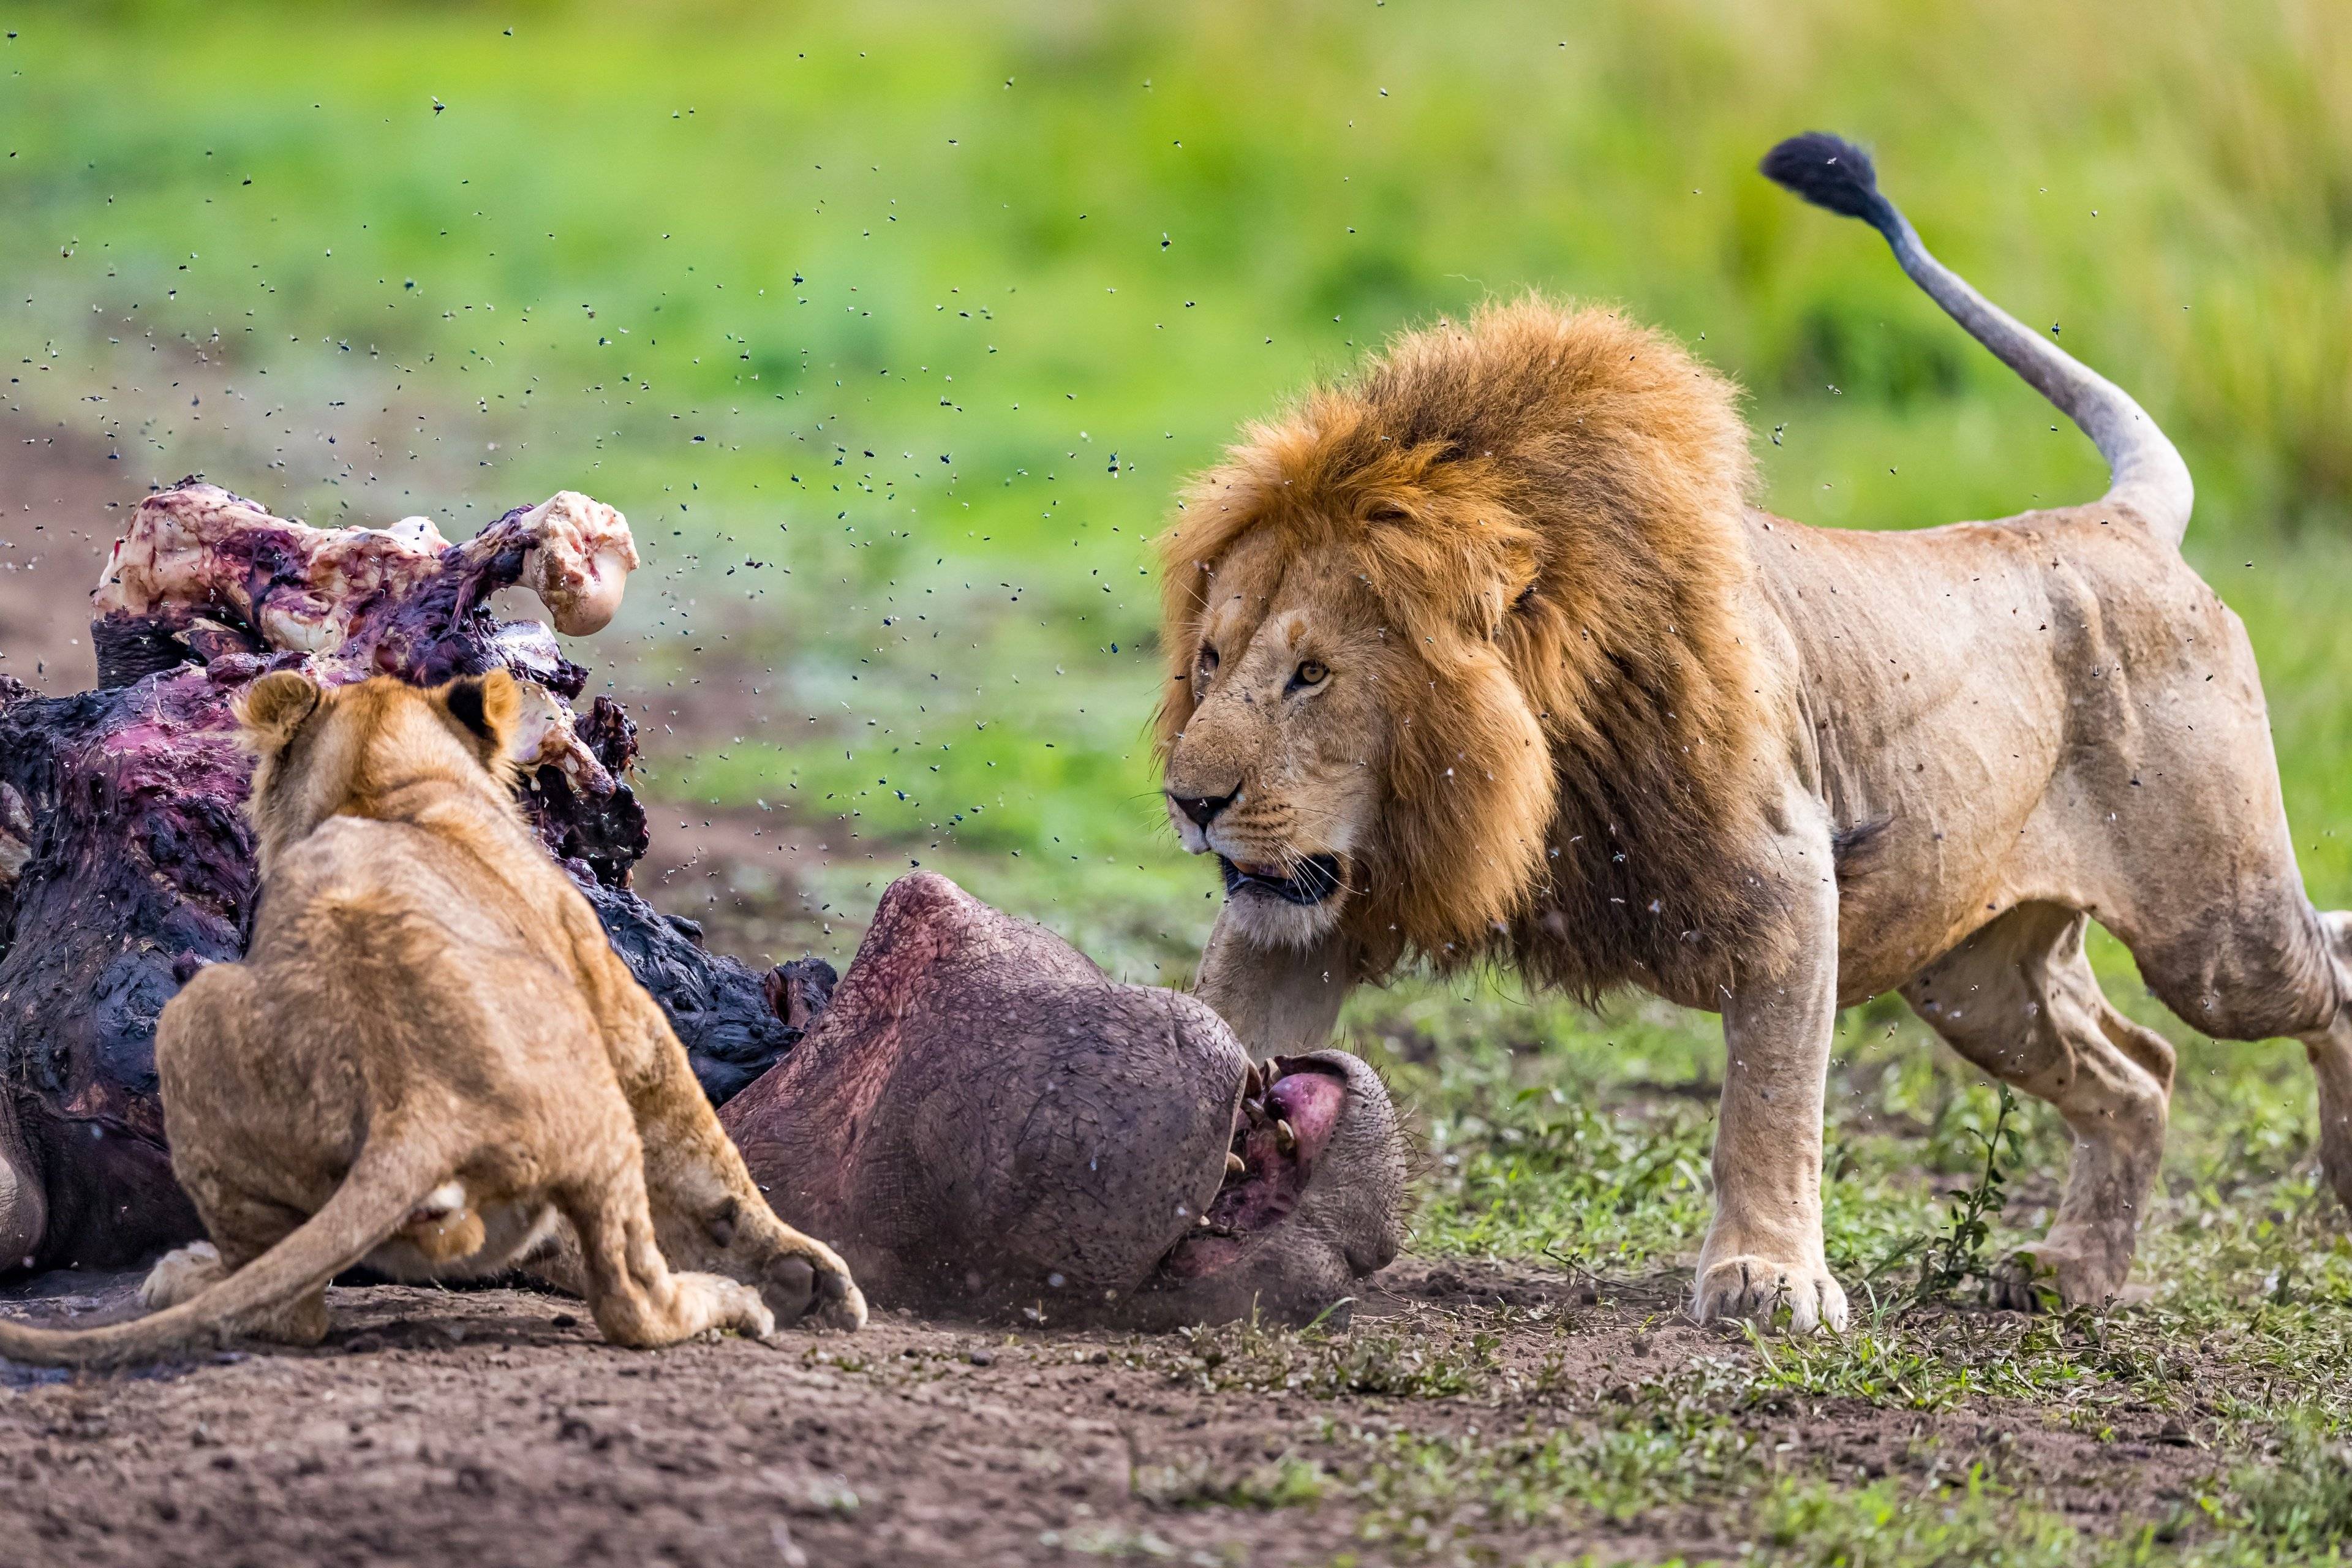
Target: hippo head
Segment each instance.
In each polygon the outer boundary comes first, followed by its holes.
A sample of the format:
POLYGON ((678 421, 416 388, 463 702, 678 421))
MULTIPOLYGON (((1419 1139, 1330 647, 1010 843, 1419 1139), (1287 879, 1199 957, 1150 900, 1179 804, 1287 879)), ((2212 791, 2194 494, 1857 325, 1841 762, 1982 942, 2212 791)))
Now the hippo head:
MULTIPOLYGON (((1395 1255, 1404 1167, 1401 1136, 1385 1088, 1360 1060, 1334 1049, 1255 1065, 1208 1005, 1181 992, 1116 983, 1051 931, 989 908, 937 874, 914 873, 887 889, 855 962, 791 1056, 726 1104, 720 1116, 780 1215, 841 1249, 873 1300, 957 1315, 1000 1316, 1030 1308, 1052 1322, 1097 1321, 1151 1329, 1250 1314, 1301 1321, 1326 1310, 1395 1255)), ((793 984, 778 988, 786 1008, 814 1009, 814 996, 793 984)))

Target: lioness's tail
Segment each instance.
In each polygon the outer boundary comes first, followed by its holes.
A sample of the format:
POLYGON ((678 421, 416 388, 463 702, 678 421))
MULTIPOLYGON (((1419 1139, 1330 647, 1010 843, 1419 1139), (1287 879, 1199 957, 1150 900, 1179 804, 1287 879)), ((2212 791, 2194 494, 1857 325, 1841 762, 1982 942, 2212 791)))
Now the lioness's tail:
POLYGON ((193 1299, 131 1321, 86 1330, 48 1330, 0 1321, 0 1358, 25 1363, 63 1366, 112 1365, 152 1360, 216 1345, 256 1325, 273 1310, 297 1301, 372 1252, 448 1173, 447 1157, 399 1138, 380 1136, 364 1148, 341 1185, 316 1214, 267 1252, 193 1299))
POLYGON ((1884 235, 1906 272, 1975 338, 2076 423, 2093 441, 2111 468, 2109 499, 2132 508, 2156 533, 2177 544, 2183 536, 2193 504, 2193 483, 2184 462, 2165 435, 2130 396, 2006 313, 1928 253, 1906 216, 1878 190, 1868 154, 1832 133, 1809 132, 1782 141, 1760 162, 1760 173, 1819 206, 1868 222, 1884 235))

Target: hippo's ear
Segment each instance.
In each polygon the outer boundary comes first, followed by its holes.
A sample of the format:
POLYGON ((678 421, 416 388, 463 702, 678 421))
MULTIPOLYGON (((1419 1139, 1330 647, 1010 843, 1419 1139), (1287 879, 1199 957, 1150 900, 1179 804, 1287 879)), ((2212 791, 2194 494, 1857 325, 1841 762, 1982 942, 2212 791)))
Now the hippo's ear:
POLYGON ((439 689, 436 697, 452 719, 477 740, 486 765, 492 765, 504 753, 520 714, 520 696, 512 675, 505 668, 495 668, 483 675, 458 679, 439 689))
POLYGON ((257 754, 266 757, 280 752, 319 706, 322 694, 320 687, 307 674, 297 670, 281 670, 266 675, 247 688, 234 706, 247 744, 257 754))

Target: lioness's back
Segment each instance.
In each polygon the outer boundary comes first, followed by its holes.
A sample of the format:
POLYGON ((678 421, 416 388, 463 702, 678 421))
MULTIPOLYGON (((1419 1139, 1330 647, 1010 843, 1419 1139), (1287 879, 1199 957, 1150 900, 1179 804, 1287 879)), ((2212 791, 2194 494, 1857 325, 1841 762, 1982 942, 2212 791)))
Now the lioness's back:
POLYGON ((489 1079, 522 1078, 591 1052, 598 1032, 576 981, 559 962, 561 912, 530 901, 546 889, 527 877, 520 888, 463 844, 407 824, 338 816, 286 853, 268 890, 245 968, 253 979, 249 997, 278 1040, 358 1061, 391 1047, 394 1061, 418 1052, 442 1060, 441 1070, 488 1092, 489 1079))

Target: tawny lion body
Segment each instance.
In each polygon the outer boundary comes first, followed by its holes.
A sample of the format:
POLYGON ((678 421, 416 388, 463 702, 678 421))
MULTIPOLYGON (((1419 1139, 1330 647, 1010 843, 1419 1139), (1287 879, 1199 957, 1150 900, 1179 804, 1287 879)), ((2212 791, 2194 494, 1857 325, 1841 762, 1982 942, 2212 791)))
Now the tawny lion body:
POLYGON ((762 1336, 813 1306, 842 1327, 863 1322, 864 1302, 837 1256, 776 1219, 724 1135, 660 1009, 613 952, 591 908, 541 849, 517 813, 503 752, 519 708, 514 682, 502 671, 427 692, 383 678, 326 691, 299 673, 268 675, 247 693, 239 715, 261 759, 252 793, 263 892, 247 958, 199 971, 162 1013, 155 1048, 173 1169, 213 1238, 164 1258, 142 1288, 152 1315, 119 1325, 63 1333, 0 1323, 0 1356, 69 1365, 152 1359, 242 1334, 314 1343, 327 1330, 325 1287, 335 1274, 362 1261, 399 1279, 471 1277, 526 1265, 582 1293, 605 1338, 631 1347, 667 1344, 713 1327, 762 1336))
POLYGON ((2091 434, 2116 473, 2101 501, 1905 534, 1811 530, 1749 508, 1751 466, 1732 387, 1668 341, 1610 315, 1526 301, 1402 338, 1350 385, 1319 392, 1197 484, 1163 544, 1171 683, 1160 722, 1171 815, 1188 847, 1219 854, 1229 890, 1198 984, 1255 1051, 1292 1052, 1322 1043, 1349 989, 1417 954, 1444 969, 1489 958, 1589 994, 1628 983, 1724 1016, 1728 1054, 1715 1166, 1718 1207, 1699 1257, 1694 1312, 1842 1324, 1847 1304, 1824 1257, 1820 1215, 1822 1095, 1836 1008, 1894 988, 1971 1062, 2058 1106, 2077 1145, 2054 1226, 2005 1287, 2024 1306, 2040 1273, 2070 1302, 2103 1302, 2123 1289, 2160 1152, 2174 1059, 2168 1043, 2108 1005, 2081 950, 2088 918, 2125 941, 2156 994, 2195 1027, 2224 1037, 2299 1037, 2319 1073, 2322 1162, 2339 1196, 2352 1199, 2352 945, 2346 918, 2312 910, 2293 858, 2255 663, 2241 624, 2178 553, 2193 492, 2178 454, 2131 399, 1988 303, 1927 253, 1853 147, 1815 135, 1777 148, 1765 170, 1817 203, 1872 221, 1923 289, 2091 434))

